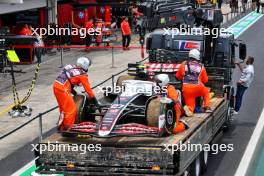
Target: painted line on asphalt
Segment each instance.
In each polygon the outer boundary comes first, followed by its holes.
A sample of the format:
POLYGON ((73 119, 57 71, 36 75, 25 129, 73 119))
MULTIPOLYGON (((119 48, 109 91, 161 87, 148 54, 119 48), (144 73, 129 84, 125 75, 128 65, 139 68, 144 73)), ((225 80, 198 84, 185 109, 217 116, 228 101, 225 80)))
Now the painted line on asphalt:
POLYGON ((235 176, 245 176, 247 173, 247 171, 253 158, 253 157, 256 147, 258 144, 260 140, 259 140, 262 135, 262 134, 264 127, 264 110, 263 108, 261 115, 259 119, 252 135, 247 146, 240 163, 236 171, 235 176))
POLYGON ((253 13, 254 12, 251 12, 245 16, 230 26, 227 28, 231 28, 237 24, 241 21, 243 20, 253 13))
POLYGON ((248 29, 264 15, 262 14, 261 14, 254 12, 252 12, 250 13, 232 25, 228 28, 226 29, 229 31, 233 31, 233 33, 236 40, 240 35, 241 35, 248 29))
POLYGON ((34 166, 35 166, 35 160, 38 158, 36 158, 30 162, 16 172, 11 175, 12 176, 20 176, 26 173, 34 166))
MULTIPOLYGON (((253 137, 254 134, 257 129, 256 135, 258 135, 258 137, 260 137, 262 130, 264 126, 264 110, 263 110, 260 118, 252 136, 245 153, 244 155, 245 155, 248 149, 250 153, 246 155, 253 155, 254 152, 253 152, 257 144, 257 141, 255 137, 253 137), (252 151, 252 144, 251 140, 256 143, 253 149, 252 151), (260 130, 256 128, 261 128, 260 130), (261 124, 258 123, 261 122, 261 124), (258 127, 259 126, 261 127, 258 127)), ((27 172, 34 166, 35 166, 35 158, 34 160, 30 162, 13 174, 12 176, 19 176, 27 172)), ((241 162, 239 166, 242 165, 243 169, 242 168, 240 173, 239 171, 238 173, 239 167, 238 169, 235 176, 243 176, 246 174, 242 175, 243 171, 246 173, 245 166, 247 166, 248 168, 249 163, 248 156, 247 156, 243 156, 244 162, 244 163, 241 162), (244 157, 246 158, 245 160, 244 158, 244 157)), ((239 32, 235 38, 237 38, 248 29, 257 21, 264 15, 260 15, 255 19, 250 22, 250 24, 246 25, 244 29, 239 32)), ((256 12, 252 12, 250 13, 235 23, 226 29, 231 30, 235 27, 235 26, 244 21, 255 13, 256 12)), ((54 59, 50 59, 52 60, 48 60, 45 62, 43 62, 43 64, 49 62, 54 59)))
MULTIPOLYGON (((247 171, 253 156, 255 150, 264 128, 264 109, 263 109, 259 119, 252 135, 245 151, 242 158, 240 163, 236 171, 235 176, 245 176, 247 173, 247 171)), ((248 29, 264 15, 262 14, 258 14, 255 12, 251 12, 246 16, 229 27, 228 29, 234 29, 238 25, 242 30, 238 32, 238 34, 234 37, 237 38, 241 35, 248 29), (250 19, 251 16, 256 17, 251 20, 250 19), (239 25, 239 24, 243 23, 243 21, 245 25, 239 25)))

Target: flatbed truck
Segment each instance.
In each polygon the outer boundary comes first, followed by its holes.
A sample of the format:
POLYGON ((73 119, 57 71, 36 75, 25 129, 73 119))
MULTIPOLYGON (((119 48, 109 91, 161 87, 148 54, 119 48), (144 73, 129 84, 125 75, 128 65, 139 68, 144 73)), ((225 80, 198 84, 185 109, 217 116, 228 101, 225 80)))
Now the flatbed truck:
POLYGON ((208 155, 210 151, 206 150, 200 150, 200 147, 193 147, 193 150, 183 148, 175 150, 182 145, 198 145, 202 146, 211 144, 213 140, 222 129, 227 119, 228 113, 228 101, 221 97, 211 99, 213 113, 197 113, 192 117, 183 117, 190 127, 184 132, 166 137, 119 137, 103 138, 83 136, 79 136, 75 138, 67 137, 63 137, 60 133, 56 133, 41 141, 39 145, 61 144, 76 145, 88 144, 100 145, 101 151, 88 151, 84 154, 79 151, 73 151, 70 149, 63 151, 50 151, 46 150, 36 154, 38 157, 36 163, 39 168, 38 173, 45 174, 57 174, 61 173, 65 175, 181 175, 183 174, 198 175, 205 171, 208 163, 208 155))

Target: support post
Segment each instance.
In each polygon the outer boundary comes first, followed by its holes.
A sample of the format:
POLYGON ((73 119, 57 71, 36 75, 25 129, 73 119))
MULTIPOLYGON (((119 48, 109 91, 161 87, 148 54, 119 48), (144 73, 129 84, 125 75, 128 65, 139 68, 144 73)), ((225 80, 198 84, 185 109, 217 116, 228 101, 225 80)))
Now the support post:
POLYGON ((39 141, 42 141, 43 128, 42 123, 42 115, 40 112, 39 117, 39 141))

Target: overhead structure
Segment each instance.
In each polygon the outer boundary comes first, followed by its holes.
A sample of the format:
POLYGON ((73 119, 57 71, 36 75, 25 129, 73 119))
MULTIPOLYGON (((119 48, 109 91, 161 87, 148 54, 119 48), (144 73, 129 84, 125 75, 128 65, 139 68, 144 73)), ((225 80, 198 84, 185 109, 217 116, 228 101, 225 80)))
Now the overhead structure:
POLYGON ((46 1, 42 0, 3 0, 1 1, 0 2, 0 14, 4 14, 17 12, 27 10, 39 8, 46 7, 47 5, 46 1))
POLYGON ((23 0, 1 0, 0 3, 0 4, 4 3, 13 4, 19 4, 23 3, 23 0))

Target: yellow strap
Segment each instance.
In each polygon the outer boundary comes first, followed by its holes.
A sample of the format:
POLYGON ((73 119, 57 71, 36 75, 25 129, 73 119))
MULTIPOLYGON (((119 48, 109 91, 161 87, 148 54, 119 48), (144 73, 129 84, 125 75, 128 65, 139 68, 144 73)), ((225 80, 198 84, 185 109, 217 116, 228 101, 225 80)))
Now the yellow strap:
POLYGON ((0 115, 4 114, 11 110, 16 104, 15 103, 11 105, 7 107, 7 108, 0 112, 0 115))

